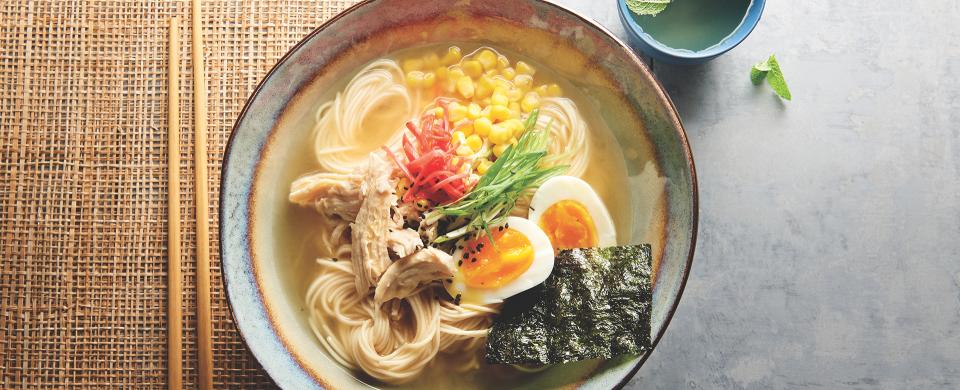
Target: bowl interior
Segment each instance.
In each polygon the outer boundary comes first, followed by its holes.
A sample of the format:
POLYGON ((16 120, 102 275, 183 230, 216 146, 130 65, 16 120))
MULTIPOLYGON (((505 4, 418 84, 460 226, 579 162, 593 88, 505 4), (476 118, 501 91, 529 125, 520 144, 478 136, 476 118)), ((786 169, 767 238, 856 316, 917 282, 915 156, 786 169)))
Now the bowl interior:
MULTIPOLYGON (((568 88, 580 104, 590 104, 612 135, 602 152, 623 161, 628 179, 622 183, 605 183, 609 190, 626 193, 632 215, 625 216, 633 230, 626 235, 631 243, 652 242, 658 264, 651 337, 660 338, 675 308, 688 272, 696 227, 696 187, 693 165, 683 131, 672 104, 647 70, 632 53, 602 29, 552 4, 535 1, 490 0, 450 7, 446 1, 387 0, 363 2, 324 25, 293 49, 262 82, 239 118, 226 153, 221 196, 221 248, 225 280, 236 322, 254 355, 279 385, 287 388, 364 387, 363 381, 328 358, 310 330, 303 302, 304 286, 290 282, 302 264, 302 237, 288 222, 314 211, 289 207, 286 198, 290 182, 305 170, 290 169, 290 165, 305 164, 315 108, 343 86, 358 69, 370 61, 408 48, 436 44, 488 45, 547 66, 570 82, 568 88)), ((552 368, 513 385, 533 388, 579 386, 587 388, 608 388, 626 380, 644 356, 580 363, 552 368)))
POLYGON ((658 59, 674 63, 687 64, 703 62, 716 57, 732 49, 741 43, 753 30, 759 22, 766 0, 752 0, 744 13, 742 21, 733 32, 719 39, 715 45, 703 50, 696 51, 674 48, 662 43, 644 31, 643 27, 638 23, 627 6, 625 0, 618 0, 618 9, 621 21, 631 38, 644 53, 658 59))

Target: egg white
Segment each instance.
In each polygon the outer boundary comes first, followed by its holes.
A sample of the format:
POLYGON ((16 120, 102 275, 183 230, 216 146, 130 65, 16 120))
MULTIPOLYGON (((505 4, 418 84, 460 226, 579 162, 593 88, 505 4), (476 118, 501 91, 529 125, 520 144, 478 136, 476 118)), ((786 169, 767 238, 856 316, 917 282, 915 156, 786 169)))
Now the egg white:
POLYGON ((534 194, 530 203, 529 220, 539 225, 541 216, 550 206, 564 200, 576 201, 585 207, 593 220, 599 246, 604 247, 613 246, 617 244, 615 227, 609 213, 600 198, 588 183, 576 177, 570 176, 557 176, 549 179, 540 186, 534 194))
MULTIPOLYGON (((485 304, 498 303, 509 297, 516 295, 541 283, 551 274, 554 264, 554 250, 547 235, 534 223, 527 219, 513 216, 507 218, 506 223, 510 228, 524 235, 529 240, 534 252, 532 262, 529 268, 516 279, 496 288, 476 288, 467 286, 458 266, 452 281, 445 281, 444 285, 451 296, 455 297, 459 294, 461 303, 485 304)), ((463 260, 463 249, 457 249, 452 256, 457 261, 463 260)))

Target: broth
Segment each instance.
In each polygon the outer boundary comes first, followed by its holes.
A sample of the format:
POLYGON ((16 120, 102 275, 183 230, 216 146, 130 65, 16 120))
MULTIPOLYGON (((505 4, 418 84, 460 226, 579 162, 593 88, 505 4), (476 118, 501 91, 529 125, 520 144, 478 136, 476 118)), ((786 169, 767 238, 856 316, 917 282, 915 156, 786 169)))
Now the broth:
POLYGON ((688 50, 696 52, 706 50, 723 42, 739 27, 752 0, 674 0, 664 11, 655 16, 631 14, 644 31, 659 42, 671 48, 688 50))

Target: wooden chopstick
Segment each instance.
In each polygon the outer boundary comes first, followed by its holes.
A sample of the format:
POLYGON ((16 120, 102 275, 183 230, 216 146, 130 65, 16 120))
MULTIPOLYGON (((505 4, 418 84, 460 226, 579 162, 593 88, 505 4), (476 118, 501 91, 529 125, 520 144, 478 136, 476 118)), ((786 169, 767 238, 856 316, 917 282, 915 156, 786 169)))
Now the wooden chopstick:
POLYGON ((168 262, 167 266, 168 284, 168 389, 177 390, 182 389, 182 295, 180 229, 180 146, 179 73, 180 57, 179 22, 177 17, 171 17, 169 25, 168 90, 168 262))
POLYGON ((199 389, 212 390, 212 354, 210 266, 209 251, 209 196, 207 166, 207 90, 203 52, 201 0, 192 0, 192 53, 194 84, 195 134, 195 171, 197 259, 197 287, 198 367, 199 389))

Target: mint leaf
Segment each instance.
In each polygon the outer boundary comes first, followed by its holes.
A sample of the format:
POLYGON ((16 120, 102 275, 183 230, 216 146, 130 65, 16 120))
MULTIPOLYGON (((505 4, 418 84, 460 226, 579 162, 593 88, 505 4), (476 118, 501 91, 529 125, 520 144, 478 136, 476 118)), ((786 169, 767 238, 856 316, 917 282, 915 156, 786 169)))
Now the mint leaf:
POLYGON ((750 74, 751 82, 755 85, 759 85, 765 79, 777 95, 786 100, 791 100, 792 96, 779 65, 774 55, 771 55, 768 59, 753 66, 750 74))
POLYGON ((634 13, 638 15, 648 15, 655 16, 664 10, 672 0, 626 0, 627 7, 634 13))
POLYGON ((752 67, 750 75, 751 80, 754 85, 760 85, 763 81, 770 70, 769 60, 757 64, 752 67))
POLYGON ((756 66, 751 70, 750 76, 751 82, 755 85, 760 85, 765 78, 768 71, 758 69, 756 66))

